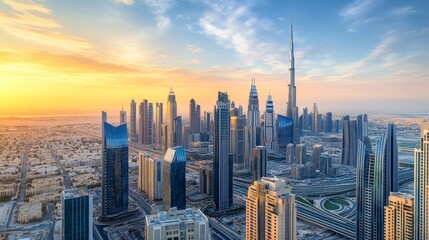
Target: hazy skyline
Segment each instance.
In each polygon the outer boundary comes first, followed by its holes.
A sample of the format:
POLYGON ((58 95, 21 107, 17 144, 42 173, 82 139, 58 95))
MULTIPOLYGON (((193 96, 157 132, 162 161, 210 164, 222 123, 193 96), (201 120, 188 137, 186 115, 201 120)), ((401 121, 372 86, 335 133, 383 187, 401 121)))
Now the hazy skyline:
POLYGON ((255 78, 259 94, 261 111, 265 110, 265 102, 270 88, 273 98, 275 111, 284 115, 287 101, 289 34, 292 18, 294 23, 297 99, 298 108, 311 107, 314 100, 318 103, 319 111, 385 113, 427 112, 429 80, 429 22, 427 1, 380 1, 372 0, 307 2, 301 1, 197 1, 150 0, 58 1, 48 0, 40 1, 2 0, 0 6, 0 116, 52 114, 97 114, 102 110, 119 112, 122 104, 128 113, 132 96, 138 102, 144 98, 152 102, 166 102, 170 86, 175 91, 178 105, 178 113, 187 116, 189 101, 192 97, 202 106, 201 111, 213 111, 218 90, 227 91, 232 100, 246 108, 251 78, 255 78))

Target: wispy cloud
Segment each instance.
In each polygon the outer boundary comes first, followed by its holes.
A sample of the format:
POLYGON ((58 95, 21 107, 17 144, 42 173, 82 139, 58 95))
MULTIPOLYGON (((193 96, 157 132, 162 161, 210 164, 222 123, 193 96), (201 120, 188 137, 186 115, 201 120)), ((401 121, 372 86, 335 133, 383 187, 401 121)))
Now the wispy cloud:
POLYGON ((43 5, 30 0, 26 1, 18 0, 14 1, 8 0, 3 0, 3 3, 11 9, 8 11, 0 11, 0 23, 4 31, 19 38, 33 42, 42 45, 46 45, 55 48, 60 48, 66 50, 79 51, 83 52, 91 48, 91 46, 85 39, 65 34, 61 32, 62 26, 51 15, 51 10, 43 5))
POLYGON ((188 44, 187 47, 188 51, 192 52, 193 53, 200 53, 204 51, 202 48, 192 44, 188 44))
POLYGON ((144 1, 152 10, 155 15, 155 19, 157 22, 157 26, 159 30, 164 30, 168 29, 171 25, 171 21, 168 15, 166 14, 169 9, 174 5, 174 1, 172 0, 144 0, 144 1))
POLYGON ((203 33, 215 39, 217 43, 227 48, 232 49, 236 52, 241 60, 249 66, 262 65, 273 67, 277 69, 285 67, 281 64, 287 54, 287 50, 277 43, 268 40, 264 40, 260 35, 264 35, 264 31, 273 31, 273 25, 271 21, 267 19, 259 19, 256 14, 251 11, 253 4, 250 2, 242 3, 238 3, 234 1, 216 1, 207 3, 210 10, 205 11, 199 21, 199 25, 202 29, 203 33))
POLYGON ((134 4, 134 0, 114 0, 115 2, 127 5, 133 5, 134 4))
POLYGON ((355 0, 354 2, 348 5, 344 8, 341 10, 340 15, 346 18, 354 18, 361 17, 374 7, 377 1, 375 0, 355 0))

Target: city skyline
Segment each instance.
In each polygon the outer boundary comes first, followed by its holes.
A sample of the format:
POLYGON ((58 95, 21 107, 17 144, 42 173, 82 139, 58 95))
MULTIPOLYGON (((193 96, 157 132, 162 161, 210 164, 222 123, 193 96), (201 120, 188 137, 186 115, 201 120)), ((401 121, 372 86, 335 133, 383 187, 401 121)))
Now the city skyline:
POLYGON ((346 3, 330 2, 311 5, 297 2, 227 1, 168 1, 132 0, 75 3, 47 1, 13 1, 5 0, 0 3, 0 22, 2 22, 0 50, 2 61, 0 68, 0 116, 18 116, 56 114, 96 114, 101 109, 114 112, 124 103, 126 107, 132 96, 138 103, 142 99, 150 99, 154 102, 164 102, 169 88, 173 88, 177 96, 178 115, 186 115, 189 99, 194 98, 201 106, 202 111, 212 110, 217 90, 223 89, 238 104, 245 106, 249 79, 255 78, 261 99, 266 99, 270 89, 276 111, 282 115, 286 111, 289 55, 289 31, 292 20, 294 25, 297 102, 298 108, 309 107, 316 101, 321 112, 414 113, 427 111, 424 107, 429 101, 424 91, 429 73, 426 67, 428 50, 425 45, 429 36, 426 11, 429 4, 422 2, 405 3, 369 0, 346 3))

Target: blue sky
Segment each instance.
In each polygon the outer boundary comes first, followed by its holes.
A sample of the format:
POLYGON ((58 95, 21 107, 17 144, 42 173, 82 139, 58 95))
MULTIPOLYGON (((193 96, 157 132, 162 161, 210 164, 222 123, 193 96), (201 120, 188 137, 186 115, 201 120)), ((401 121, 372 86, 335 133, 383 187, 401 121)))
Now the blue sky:
MULTIPOLYGON (((101 86, 97 93, 88 92, 88 96, 101 96, 95 100, 97 105, 82 110, 89 113, 99 107, 113 108, 114 102, 128 102, 131 95, 156 101, 165 101, 169 87, 173 87, 183 106, 178 110, 187 113, 186 104, 192 96, 209 111, 213 106, 217 90, 228 91, 239 104, 246 106, 251 77, 255 77, 260 95, 260 104, 264 104, 269 88, 273 94, 275 108, 280 114, 284 112, 287 93, 290 25, 293 20, 296 52, 296 79, 299 107, 311 106, 316 100, 321 111, 347 112, 427 112, 429 81, 429 1, 352 0, 300 1, 158 0, 73 0, 18 1, 2 0, 0 7, 0 51, 22 56, 24 50, 43 55, 54 55, 62 61, 79 58, 86 64, 93 64, 90 75, 81 75, 79 67, 72 68, 77 72, 58 75, 57 88, 101 86), (126 86, 130 88, 121 88, 122 94, 115 93, 111 102, 105 103, 102 97, 117 86, 126 86), (107 75, 102 71, 111 64, 118 69, 128 68, 125 72, 117 72, 107 75)), ((38 66, 53 64, 49 61, 28 60, 38 66)), ((40 73, 41 80, 56 77, 51 73, 40 73)), ((18 72, 7 73, 17 78, 18 72)))

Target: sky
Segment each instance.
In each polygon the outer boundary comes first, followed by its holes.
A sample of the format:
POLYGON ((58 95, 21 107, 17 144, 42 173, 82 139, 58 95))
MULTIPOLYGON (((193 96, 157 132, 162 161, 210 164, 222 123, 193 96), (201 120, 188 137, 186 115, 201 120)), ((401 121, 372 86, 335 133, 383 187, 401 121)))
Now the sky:
POLYGON ((406 1, 384 0, 269 1, 261 0, 73 0, 0 0, 0 116, 16 116, 62 114, 98 114, 103 110, 117 114, 123 105, 127 112, 132 97, 138 102, 145 98, 152 102, 166 102, 170 87, 175 91, 179 114, 187 115, 190 98, 194 98, 204 111, 212 111, 219 91, 226 91, 232 100, 246 108, 252 78, 256 78, 260 107, 264 111, 266 98, 271 91, 276 113, 284 114, 287 100, 290 30, 292 22, 294 31, 297 104, 301 109, 317 102, 319 112, 350 113, 429 113, 429 2, 425 0, 406 1))

